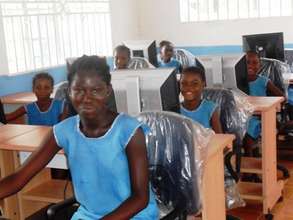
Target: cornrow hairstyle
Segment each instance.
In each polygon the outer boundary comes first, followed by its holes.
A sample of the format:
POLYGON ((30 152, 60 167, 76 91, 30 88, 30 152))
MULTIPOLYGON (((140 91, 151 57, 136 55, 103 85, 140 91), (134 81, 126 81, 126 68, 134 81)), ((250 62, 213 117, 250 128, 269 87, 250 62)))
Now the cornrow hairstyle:
POLYGON ((189 73, 187 74, 193 73, 191 74, 199 75, 203 82, 206 82, 205 71, 203 68, 195 66, 189 66, 191 67, 187 67, 182 70, 182 75, 186 74, 189 73))
POLYGON ((35 85, 37 80, 42 79, 48 79, 46 80, 50 81, 52 88, 54 85, 54 81, 53 77, 48 73, 46 72, 42 72, 37 74, 33 77, 33 79, 32 83, 34 88, 35 85))
POLYGON ((111 82, 111 78, 110 69, 106 61, 106 57, 100 57, 95 55, 91 56, 83 55, 83 56, 74 61, 69 71, 68 78, 69 86, 70 86, 75 75, 80 72, 91 72, 101 77, 102 80, 109 86, 111 82))

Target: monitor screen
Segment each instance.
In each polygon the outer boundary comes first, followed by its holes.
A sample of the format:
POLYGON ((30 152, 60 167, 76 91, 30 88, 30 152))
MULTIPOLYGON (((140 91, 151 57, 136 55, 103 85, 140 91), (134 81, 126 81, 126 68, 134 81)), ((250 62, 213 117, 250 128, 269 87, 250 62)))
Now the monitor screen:
POLYGON ((246 52, 250 50, 259 52, 262 58, 263 57, 277 59, 284 62, 284 48, 283 33, 281 32, 279 33, 255 34, 256 35, 246 35, 242 36, 243 44, 243 51, 246 52))
POLYGON ((225 88, 232 89, 237 88, 244 92, 248 95, 248 86, 247 73, 246 58, 245 54, 238 54, 236 55, 228 55, 222 56, 222 63, 223 67, 222 69, 223 81, 223 85, 225 88))
POLYGON ((111 72, 112 78, 112 84, 114 92, 114 96, 117 109, 118 112, 125 112, 131 115, 135 115, 142 111, 168 111, 179 112, 180 107, 179 98, 179 91, 178 84, 176 78, 176 73, 174 68, 166 68, 162 69, 150 69, 128 70, 120 70, 111 72))
POLYGON ((123 44, 129 48, 131 52, 131 56, 134 57, 143 57, 147 59, 152 65, 156 67, 158 66, 157 55, 156 42, 151 40, 134 40, 132 41, 124 41, 123 44))

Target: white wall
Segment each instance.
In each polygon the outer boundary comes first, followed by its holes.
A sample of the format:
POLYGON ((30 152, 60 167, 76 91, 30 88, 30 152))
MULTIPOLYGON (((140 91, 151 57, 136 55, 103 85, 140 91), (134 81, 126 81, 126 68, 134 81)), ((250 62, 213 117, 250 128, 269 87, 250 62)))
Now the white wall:
POLYGON ((139 13, 137 0, 111 0, 111 16, 112 36, 113 48, 117 45, 126 40, 134 40, 139 38, 138 28, 139 26, 138 11, 139 13))
POLYGON ((173 42, 178 46, 202 46, 225 45, 241 45, 242 43, 241 36, 247 34, 278 32, 284 32, 284 39, 285 43, 293 43, 293 29, 291 24, 293 23, 293 17, 271 18, 247 20, 221 21, 214 22, 184 23, 180 23, 179 4, 179 0, 140 0, 140 23, 139 34, 141 39, 155 39, 159 41, 163 39, 167 39, 173 42))

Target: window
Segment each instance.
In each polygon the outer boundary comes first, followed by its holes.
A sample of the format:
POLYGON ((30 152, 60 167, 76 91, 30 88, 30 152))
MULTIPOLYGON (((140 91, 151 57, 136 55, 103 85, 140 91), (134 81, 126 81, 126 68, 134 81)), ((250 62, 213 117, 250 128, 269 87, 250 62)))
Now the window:
POLYGON ((240 19, 257 18, 267 17, 282 16, 293 16, 293 0, 180 0, 180 8, 181 22, 201 21, 224 20, 240 19))
POLYGON ((86 54, 110 55, 112 50, 109 0, 4 0, 0 0, 0 21, 3 25, 6 50, 6 55, 8 62, 9 73, 14 73, 57 65, 65 63, 65 58, 79 56, 86 54))

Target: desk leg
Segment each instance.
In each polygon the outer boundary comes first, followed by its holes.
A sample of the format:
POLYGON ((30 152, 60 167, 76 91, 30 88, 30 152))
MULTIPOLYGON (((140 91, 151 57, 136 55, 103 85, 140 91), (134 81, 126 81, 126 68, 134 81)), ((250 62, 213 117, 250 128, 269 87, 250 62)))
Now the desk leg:
POLYGON ((207 162, 204 170, 203 181, 203 192, 202 197, 203 202, 202 219, 205 220, 226 220, 225 207, 225 203, 224 180, 224 174, 223 155, 222 151, 219 151, 210 158, 209 158, 207 162))
POLYGON ((262 164, 263 196, 264 199, 263 204, 263 213, 266 214, 271 210, 276 203, 279 198, 280 198, 282 189, 284 184, 283 181, 277 181, 277 173, 276 166, 277 168, 276 149, 276 112, 275 108, 271 108, 267 111, 262 112, 262 164))
MULTIPOLYGON (((0 172, 1 178, 2 178, 9 175, 15 171, 14 160, 14 153, 11 151, 4 150, 0 150, 0 172)), ((16 220, 20 220, 19 211, 18 200, 16 195, 13 195, 3 200, 1 203, 4 212, 4 216, 10 219, 16 220)))

